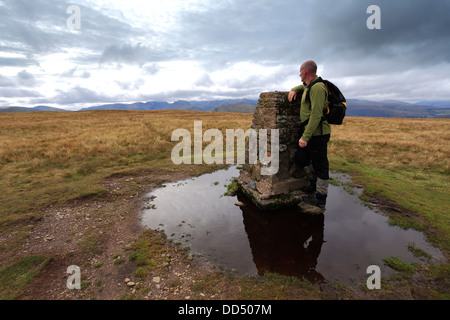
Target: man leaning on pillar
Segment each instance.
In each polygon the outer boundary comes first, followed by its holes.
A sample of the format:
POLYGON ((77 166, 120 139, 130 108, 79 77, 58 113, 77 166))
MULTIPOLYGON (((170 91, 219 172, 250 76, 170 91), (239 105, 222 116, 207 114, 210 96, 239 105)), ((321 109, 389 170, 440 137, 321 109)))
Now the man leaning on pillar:
POLYGON ((324 209, 326 202, 328 192, 329 172, 329 164, 327 154, 327 145, 330 138, 331 130, 329 123, 323 118, 324 112, 328 103, 328 94, 324 83, 320 82, 315 83, 319 78, 317 75, 317 64, 311 60, 303 63, 300 68, 300 77, 303 84, 292 88, 288 96, 289 101, 291 102, 299 97, 301 98, 300 117, 302 124, 298 142, 298 147, 296 155, 296 160, 309 176, 314 176, 314 171, 317 178, 315 182, 315 194, 306 196, 302 201, 307 203, 324 209))

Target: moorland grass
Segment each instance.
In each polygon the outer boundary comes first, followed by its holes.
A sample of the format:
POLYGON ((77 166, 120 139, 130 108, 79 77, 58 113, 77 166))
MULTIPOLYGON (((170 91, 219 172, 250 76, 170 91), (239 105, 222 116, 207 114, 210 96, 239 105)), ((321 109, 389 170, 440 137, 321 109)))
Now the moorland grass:
MULTIPOLYGON (((200 173, 206 167, 195 165, 174 165, 170 157, 172 149, 177 142, 171 141, 171 134, 175 129, 184 128, 193 133, 194 121, 202 120, 203 130, 218 128, 225 137, 226 129, 249 129, 252 119, 252 114, 179 111, 132 111, 110 110, 106 111, 68 112, 0 113, 0 230, 32 220, 41 209, 51 204, 88 196, 101 196, 105 191, 100 182, 112 174, 138 172, 142 170, 186 170, 200 173)), ((431 229, 438 231, 429 235, 433 242, 448 250, 450 229, 448 210, 450 206, 449 187, 450 161, 450 119, 369 118, 347 117, 342 126, 333 126, 331 140, 329 144, 329 157, 332 170, 350 172, 354 178, 364 185, 366 198, 375 196, 393 200, 401 206, 421 216, 426 220, 404 221, 392 219, 396 223, 424 231, 431 229)), ((203 141, 203 147, 211 142, 203 141)))
MULTIPOLYGON (((102 185, 105 178, 118 174, 136 174, 148 170, 162 172, 187 171, 194 175, 217 168, 218 166, 174 165, 170 157, 172 149, 177 142, 171 141, 171 134, 175 129, 184 128, 193 133, 193 122, 201 119, 204 131, 210 128, 218 128, 225 137, 226 129, 248 129, 252 122, 252 114, 183 111, 110 111, 12 113, 0 113, 0 235, 14 230, 16 237, 7 243, 0 243, 1 250, 13 250, 18 247, 44 208, 52 204, 85 197, 101 197, 106 191, 102 185)), ((405 228, 413 227, 425 232, 432 243, 440 248, 448 257, 450 227, 448 209, 450 205, 449 189, 450 139, 450 119, 420 119, 347 117, 342 126, 333 126, 329 149, 331 170, 349 172, 354 179, 365 187, 363 196, 367 199, 387 199, 414 213, 413 217, 406 218, 394 214, 390 216, 392 222, 405 228)), ((35 274, 36 265, 33 261, 23 272, 28 284, 28 274, 35 274)), ((448 272, 448 267, 433 268, 443 279, 448 272)), ((287 293, 280 293, 281 299, 287 293)), ((40 257, 39 263, 46 260, 40 257)), ((3 278, 8 284, 10 280, 3 278)))

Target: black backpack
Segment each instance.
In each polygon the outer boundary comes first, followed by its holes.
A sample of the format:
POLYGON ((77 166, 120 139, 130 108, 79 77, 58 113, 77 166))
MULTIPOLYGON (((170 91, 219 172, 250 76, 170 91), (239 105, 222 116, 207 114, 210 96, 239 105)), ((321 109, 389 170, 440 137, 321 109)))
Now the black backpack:
POLYGON ((336 86, 331 82, 327 80, 323 80, 320 76, 316 81, 310 83, 309 88, 306 95, 306 101, 310 101, 309 92, 313 85, 320 82, 324 83, 328 93, 329 103, 328 103, 326 111, 324 109, 324 115, 321 120, 326 120, 330 124, 341 125, 345 116, 347 105, 345 98, 337 86, 336 86))

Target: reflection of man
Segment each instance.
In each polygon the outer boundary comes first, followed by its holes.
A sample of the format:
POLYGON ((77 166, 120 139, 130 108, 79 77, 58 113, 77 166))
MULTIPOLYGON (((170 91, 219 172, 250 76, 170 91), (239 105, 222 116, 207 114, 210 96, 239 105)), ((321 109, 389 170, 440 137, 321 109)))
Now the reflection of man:
POLYGON ((324 111, 327 105, 328 95, 325 85, 321 82, 315 83, 320 78, 316 75, 317 69, 317 64, 313 61, 305 61, 300 68, 300 75, 303 85, 292 88, 288 95, 289 101, 295 100, 301 93, 300 117, 302 124, 302 130, 298 143, 299 147, 296 156, 297 160, 306 173, 316 172, 317 180, 315 186, 316 192, 315 196, 308 196, 303 199, 304 202, 324 208, 325 207, 328 190, 329 170, 329 164, 327 156, 327 144, 330 138, 331 130, 329 123, 323 117, 324 111))
POLYGON ((253 257, 253 260, 258 270, 258 274, 262 275, 268 272, 291 276, 295 276, 300 278, 304 277, 313 282, 317 281, 321 282, 325 280, 323 276, 316 271, 317 262, 319 257, 324 239, 324 215, 316 216, 299 215, 296 210, 291 211, 285 210, 278 212, 265 212, 261 211, 252 203, 242 195, 238 195, 238 199, 246 203, 246 205, 242 207, 244 226, 247 233, 253 257))

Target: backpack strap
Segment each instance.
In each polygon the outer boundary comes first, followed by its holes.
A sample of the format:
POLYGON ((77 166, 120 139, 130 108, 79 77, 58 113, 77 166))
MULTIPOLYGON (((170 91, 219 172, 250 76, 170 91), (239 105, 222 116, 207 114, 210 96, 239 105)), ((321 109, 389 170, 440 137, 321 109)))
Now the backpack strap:
MULTIPOLYGON (((310 102, 310 91, 313 85, 315 85, 317 83, 325 83, 323 79, 321 77, 317 77, 319 78, 309 84, 306 88, 307 90, 305 100, 305 102, 310 102)), ((326 120, 325 115, 323 115, 321 119, 321 121, 322 121, 326 120)), ((305 123, 304 125, 306 126, 307 122, 308 124, 309 118, 305 123)))
POLYGON ((305 102, 310 102, 310 91, 313 85, 317 83, 322 82, 322 83, 324 82, 322 78, 320 76, 319 78, 315 80, 316 81, 310 83, 306 88, 307 90, 305 100, 305 102))

